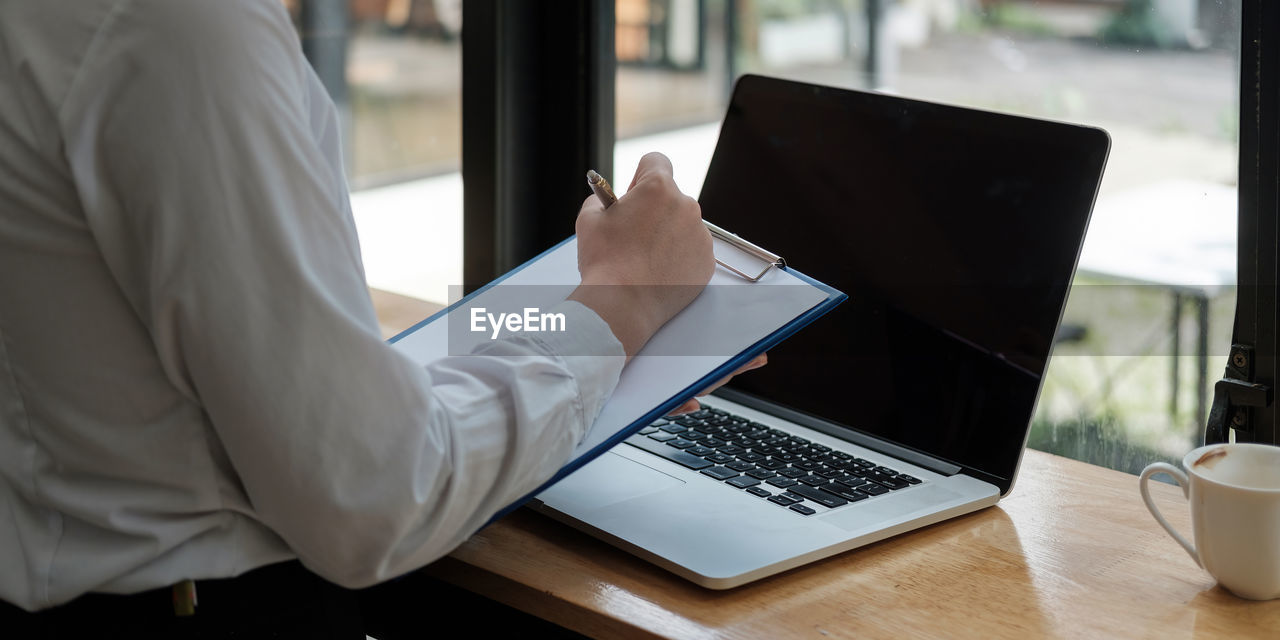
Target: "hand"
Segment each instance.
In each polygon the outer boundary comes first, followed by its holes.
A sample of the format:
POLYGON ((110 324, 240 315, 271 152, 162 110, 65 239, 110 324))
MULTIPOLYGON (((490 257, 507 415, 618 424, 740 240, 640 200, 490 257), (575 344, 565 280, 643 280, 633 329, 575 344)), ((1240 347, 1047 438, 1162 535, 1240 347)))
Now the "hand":
MULTIPOLYGON (((697 394, 700 397, 707 395, 724 385, 736 376, 751 370, 757 369, 766 365, 768 361, 767 354, 760 354, 728 376, 721 379, 709 387, 697 394)), ((695 412, 702 408, 696 397, 686 402, 668 414, 672 416, 695 412)))
POLYGON ((578 258, 582 284, 569 298, 595 310, 608 324, 631 358, 661 326, 696 298, 710 279, 715 267, 711 236, 702 223, 699 204, 679 191, 673 180, 671 163, 663 154, 651 153, 642 157, 628 192, 606 211, 595 196, 587 197, 577 218, 578 258))

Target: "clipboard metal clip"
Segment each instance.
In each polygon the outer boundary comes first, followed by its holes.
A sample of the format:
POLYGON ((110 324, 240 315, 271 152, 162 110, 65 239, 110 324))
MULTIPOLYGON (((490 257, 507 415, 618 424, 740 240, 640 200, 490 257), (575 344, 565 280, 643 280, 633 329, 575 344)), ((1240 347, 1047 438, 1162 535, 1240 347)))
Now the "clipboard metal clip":
POLYGON ((717 258, 715 262, 735 274, 751 282, 757 282, 767 274, 770 269, 776 267, 781 268, 787 265, 783 258, 703 219, 703 223, 713 236, 720 239, 750 255, 759 259, 765 263, 764 268, 754 276, 717 258))

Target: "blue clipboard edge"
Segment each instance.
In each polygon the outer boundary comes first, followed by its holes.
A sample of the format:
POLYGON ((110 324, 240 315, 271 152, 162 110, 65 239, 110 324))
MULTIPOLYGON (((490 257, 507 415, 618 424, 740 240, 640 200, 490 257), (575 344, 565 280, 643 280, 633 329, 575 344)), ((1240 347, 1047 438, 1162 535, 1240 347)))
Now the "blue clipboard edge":
POLYGON ((404 338, 437 319, 446 315, 456 308, 465 304, 483 292, 502 282, 527 267, 553 252, 574 239, 576 235, 565 239, 517 267, 500 276, 459 300, 387 340, 387 344, 394 344, 404 338))
MULTIPOLYGON (((671 411, 698 392, 731 373, 751 359, 778 344, 846 300, 848 295, 789 267, 780 268, 827 294, 826 299, 707 374, 633 423, 620 430, 601 444, 569 462, 539 487, 497 512, 485 525, 490 524, 515 510, 552 485, 601 455, 647 425, 671 411)), ((577 237, 571 236, 452 304, 387 340, 388 344, 393 344, 469 301, 481 293, 498 284, 577 237)))
POLYGON ((491 524, 515 510, 557 482, 601 455, 655 420, 665 415, 698 392, 731 373, 755 357, 780 343, 849 298, 846 294, 793 269, 784 266, 778 267, 827 294, 826 299, 710 372, 636 421, 619 431, 599 445, 576 458, 571 460, 549 479, 537 488, 496 513, 484 526, 491 524))

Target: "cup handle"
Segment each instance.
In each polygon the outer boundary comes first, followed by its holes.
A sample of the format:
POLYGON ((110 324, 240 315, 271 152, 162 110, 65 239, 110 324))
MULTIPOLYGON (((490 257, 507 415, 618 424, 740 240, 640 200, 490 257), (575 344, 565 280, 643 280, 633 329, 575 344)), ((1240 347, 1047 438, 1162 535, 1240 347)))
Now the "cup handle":
POLYGON ((1170 476, 1181 488, 1185 498, 1189 497, 1188 478, 1183 471, 1172 465, 1162 462, 1157 462, 1149 465, 1142 471, 1139 480, 1141 495, 1146 506, 1156 520, 1187 552, 1197 564, 1202 566, 1195 547, 1182 536, 1167 522, 1151 499, 1148 486, 1149 478, 1159 473, 1164 473, 1170 476))

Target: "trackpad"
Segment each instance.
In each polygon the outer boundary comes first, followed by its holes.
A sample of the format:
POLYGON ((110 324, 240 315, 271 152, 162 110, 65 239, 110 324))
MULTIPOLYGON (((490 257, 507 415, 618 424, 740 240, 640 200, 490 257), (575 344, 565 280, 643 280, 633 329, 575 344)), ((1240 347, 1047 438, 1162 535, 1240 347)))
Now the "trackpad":
POLYGON ((684 484, 684 481, 611 452, 606 453, 568 476, 540 494, 538 498, 553 507, 564 509, 594 509, 653 493, 684 484))

